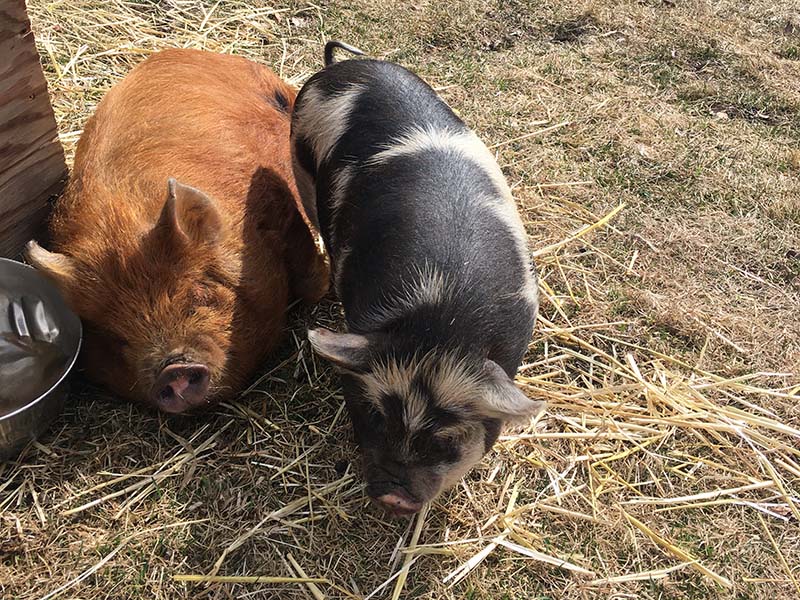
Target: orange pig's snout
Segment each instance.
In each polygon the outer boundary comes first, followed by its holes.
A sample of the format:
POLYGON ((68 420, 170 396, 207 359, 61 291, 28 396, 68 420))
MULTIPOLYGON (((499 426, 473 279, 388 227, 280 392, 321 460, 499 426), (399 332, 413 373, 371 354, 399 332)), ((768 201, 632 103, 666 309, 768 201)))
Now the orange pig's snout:
POLYGON ((208 395, 210 380, 210 370, 205 364, 198 364, 176 363, 167 366, 159 374, 151 391, 152 401, 162 410, 166 412, 178 413, 205 404, 208 395))

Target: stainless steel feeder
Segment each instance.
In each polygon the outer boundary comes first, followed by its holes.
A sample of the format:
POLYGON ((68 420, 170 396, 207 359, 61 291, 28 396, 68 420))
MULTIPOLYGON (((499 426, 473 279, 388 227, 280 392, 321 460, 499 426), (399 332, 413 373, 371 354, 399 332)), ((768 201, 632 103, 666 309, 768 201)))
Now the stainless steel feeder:
POLYGON ((0 460, 11 457, 28 442, 42 434, 61 411, 68 392, 67 376, 77 359, 82 339, 82 328, 80 320, 68 307, 56 287, 36 270, 19 262, 0 258, 0 460))

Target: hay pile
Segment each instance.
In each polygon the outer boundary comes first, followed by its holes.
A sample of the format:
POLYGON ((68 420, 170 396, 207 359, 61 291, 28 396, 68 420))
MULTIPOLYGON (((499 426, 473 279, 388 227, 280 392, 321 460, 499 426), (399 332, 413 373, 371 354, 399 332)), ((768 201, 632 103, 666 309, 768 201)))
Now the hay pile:
MULTIPOLYGON (((65 147, 70 158, 84 123, 106 90, 142 58, 162 47, 185 46, 243 55, 269 65, 297 84, 319 67, 323 38, 336 37, 398 57, 426 74, 494 146, 508 174, 529 229, 541 279, 543 312, 518 382, 531 396, 549 401, 549 411, 538 421, 504 434, 477 470, 411 522, 389 521, 366 500, 335 375, 312 355, 303 335, 307 325, 339 323, 341 310, 333 301, 296 313, 287 343, 243 397, 202 418, 167 418, 115 403, 102 391, 78 382, 73 401, 47 438, 30 446, 17 461, 0 467, 0 590, 9 598, 99 597, 198 598, 559 598, 700 597, 787 598, 800 592, 800 418, 800 379, 782 363, 767 372, 740 367, 756 364, 728 330, 648 290, 638 270, 661 251, 646 227, 620 219, 632 210, 582 171, 565 149, 535 145, 570 128, 577 117, 531 90, 491 112, 491 94, 521 73, 511 58, 490 64, 487 72, 503 71, 484 88, 468 78, 470 54, 459 53, 466 31, 492 41, 511 13, 485 14, 477 3, 460 2, 461 20, 438 28, 434 8, 398 4, 395 25, 380 21, 388 5, 370 1, 360 10, 344 4, 271 6, 261 2, 121 1, 75 0, 46 3, 35 0, 29 6, 65 147), (659 307, 705 341, 698 348, 680 344, 680 335, 651 344, 652 325, 638 317, 639 306, 659 307), (636 300, 615 298, 608 291, 626 280, 638 281, 636 300), (420 32, 420 47, 399 49, 420 32), (737 357, 733 369, 720 360, 728 352, 737 357)), ((561 73, 527 70, 523 79, 547 84, 550 96, 575 101, 561 73)), ((500 10, 517 11, 502 44, 528 34, 528 2, 515 2, 500 10)), ((800 302, 796 288, 785 286, 788 303, 800 302)), ((764 305, 775 291, 764 286, 764 305)), ((564 50, 562 65, 575 58, 564 50)))

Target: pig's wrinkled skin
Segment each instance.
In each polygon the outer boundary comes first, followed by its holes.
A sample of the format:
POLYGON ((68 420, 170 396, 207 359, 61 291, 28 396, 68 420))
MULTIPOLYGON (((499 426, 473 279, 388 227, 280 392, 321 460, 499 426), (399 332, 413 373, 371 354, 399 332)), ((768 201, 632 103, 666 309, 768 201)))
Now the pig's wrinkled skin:
POLYGON ((312 303, 325 294, 328 284, 327 266, 317 249, 298 199, 291 168, 289 129, 295 91, 267 68, 241 58, 191 50, 166 50, 144 61, 105 96, 81 135, 68 188, 56 206, 50 225, 51 252, 31 241, 26 254, 31 263, 55 281, 84 322, 86 335, 81 361, 87 376, 121 396, 174 413, 209 406, 238 392, 280 340, 288 305, 295 297, 312 303))
MULTIPOLYGON (((349 60, 328 65, 306 83, 297 98, 292 125, 292 149, 296 179, 309 217, 318 224, 330 256, 336 290, 345 311, 348 334, 319 329, 308 332, 314 351, 340 368, 345 399, 362 454, 368 495, 397 516, 412 514, 456 482, 477 463, 497 438, 503 423, 527 419, 544 409, 544 403, 529 399, 512 381, 528 346, 538 310, 538 290, 523 226, 502 173, 488 149, 422 80, 400 66, 376 60, 349 60)), ((326 49, 326 64, 331 62, 331 42, 326 49)))

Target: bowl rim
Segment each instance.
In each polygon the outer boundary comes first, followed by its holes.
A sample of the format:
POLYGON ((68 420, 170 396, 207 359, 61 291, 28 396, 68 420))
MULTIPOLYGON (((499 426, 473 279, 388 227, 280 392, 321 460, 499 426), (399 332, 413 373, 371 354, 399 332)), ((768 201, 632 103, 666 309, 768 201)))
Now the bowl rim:
POLYGON ((64 369, 57 381, 44 392, 26 404, 6 414, 0 414, 0 422, 13 417, 31 408, 36 404, 43 400, 51 394, 61 385, 71 372, 79 356, 83 340, 83 325, 80 318, 67 304, 58 288, 36 269, 34 267, 23 262, 8 258, 0 257, 0 262, 8 262, 33 271, 44 280, 46 285, 49 286, 55 290, 69 312, 76 316, 78 324, 78 338, 76 347, 70 360, 64 369))

